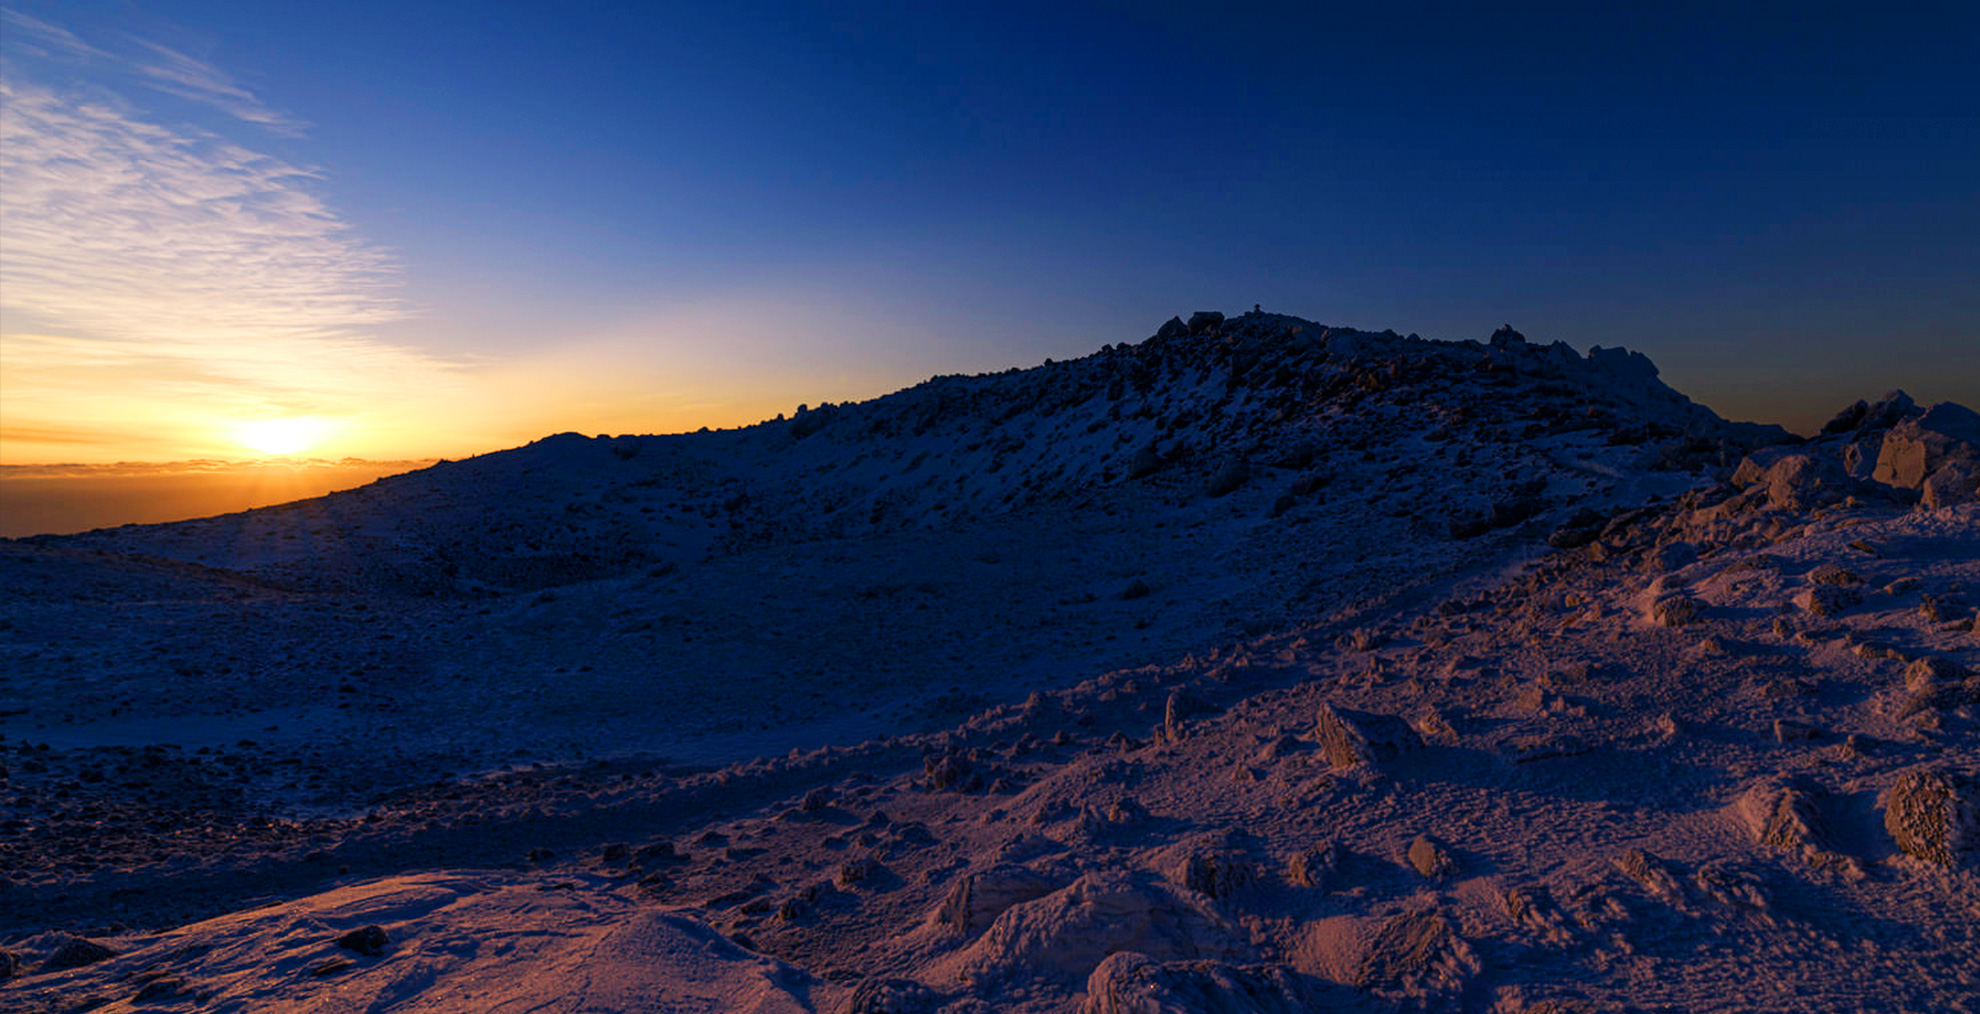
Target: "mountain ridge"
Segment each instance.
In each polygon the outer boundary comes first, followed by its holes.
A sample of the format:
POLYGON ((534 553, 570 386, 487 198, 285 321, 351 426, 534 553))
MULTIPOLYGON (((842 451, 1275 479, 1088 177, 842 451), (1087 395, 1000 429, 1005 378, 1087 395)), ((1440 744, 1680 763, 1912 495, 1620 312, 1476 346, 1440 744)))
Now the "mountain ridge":
POLYGON ((1433 343, 1257 315, 1196 316, 1145 342, 1027 371, 950 379, 738 430, 659 437, 557 436, 313 501, 190 522, 0 544, 0 786, 17 836, 0 839, 0 968, 27 972, 1 989, 36 1013, 99 998, 111 1009, 455 1010, 476 1004, 715 1007, 841 1014, 1283 1014, 1311 1010, 1541 1012, 1769 1007, 1786 994, 1824 1009, 1971 1009, 1980 772, 1980 414, 1893 394, 1847 407, 1813 439, 1722 419, 1666 387, 1641 356, 1529 344, 1508 326, 1483 343, 1433 343))

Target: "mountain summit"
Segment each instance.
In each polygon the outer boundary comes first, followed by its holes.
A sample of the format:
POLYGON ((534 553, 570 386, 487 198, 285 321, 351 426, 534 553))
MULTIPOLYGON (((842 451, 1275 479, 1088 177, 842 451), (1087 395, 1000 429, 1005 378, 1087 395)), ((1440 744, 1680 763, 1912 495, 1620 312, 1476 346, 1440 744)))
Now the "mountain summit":
POLYGON ((1980 416, 1956 404, 1921 407, 1900 392, 1849 406, 1814 439, 1720 418, 1667 387, 1639 353, 1531 343, 1509 325, 1464 343, 1332 327, 1281 315, 1199 313, 1079 359, 989 375, 941 377, 865 403, 820 406, 738 430, 662 436, 558 436, 312 500, 196 521, 0 543, 0 787, 12 836, 1 838, 0 989, 21 1010, 70 1010, 79 996, 148 1009, 691 1009, 916 1014, 1687 1009, 1967 1009, 1974 971, 1980 752, 1980 416))

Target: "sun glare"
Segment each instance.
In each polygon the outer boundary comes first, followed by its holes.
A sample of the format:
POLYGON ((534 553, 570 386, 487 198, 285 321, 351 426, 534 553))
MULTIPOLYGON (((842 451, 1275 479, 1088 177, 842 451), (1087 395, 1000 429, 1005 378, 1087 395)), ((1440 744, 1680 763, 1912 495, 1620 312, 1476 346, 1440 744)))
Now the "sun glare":
POLYGON ((316 417, 295 417, 289 418, 262 420, 240 424, 235 431, 235 438, 244 446, 268 455, 285 455, 301 453, 314 447, 324 440, 331 428, 327 421, 316 417))

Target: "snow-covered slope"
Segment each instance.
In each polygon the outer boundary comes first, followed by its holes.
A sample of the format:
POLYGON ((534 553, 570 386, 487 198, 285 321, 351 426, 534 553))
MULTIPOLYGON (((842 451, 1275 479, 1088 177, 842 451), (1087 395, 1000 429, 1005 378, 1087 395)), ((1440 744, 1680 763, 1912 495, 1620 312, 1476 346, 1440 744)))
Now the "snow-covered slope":
POLYGON ((1436 343, 1253 313, 1024 372, 937 380, 888 397, 731 432, 636 438, 560 437, 283 509, 0 546, 7 812, 0 930, 23 975, 0 989, 9 1009, 200 1010, 820 1010, 836 1012, 1773 1009, 1969 1010, 1980 987, 1976 610, 1980 605, 1980 416, 1894 397, 1852 407, 1813 442, 1722 421, 1661 385, 1642 357, 1529 345, 1505 328, 1488 343, 1436 343))

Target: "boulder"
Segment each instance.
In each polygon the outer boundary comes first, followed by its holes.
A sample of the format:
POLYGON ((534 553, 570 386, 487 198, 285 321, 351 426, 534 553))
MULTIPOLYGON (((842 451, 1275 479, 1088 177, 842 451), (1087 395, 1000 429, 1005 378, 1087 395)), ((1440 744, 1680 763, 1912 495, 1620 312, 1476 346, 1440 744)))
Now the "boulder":
POLYGON ((376 925, 368 925, 341 935, 336 942, 339 947, 366 956, 380 956, 389 945, 389 937, 385 930, 376 925))
POLYGON ((1159 962, 1132 951, 1111 954, 1095 968, 1086 981, 1086 999, 1079 1009, 1082 1014, 1296 1014, 1325 1009, 1324 1002, 1303 979, 1287 967, 1263 965, 1240 966, 1214 961, 1159 962))
POLYGON ((932 982, 966 983, 981 988, 1020 979, 1051 981, 1071 990, 1078 987, 1098 964, 1115 952, 1133 951, 1158 961, 1230 959, 1242 954, 1231 927, 1197 901, 1149 874, 1109 872, 1085 875, 1061 890, 1008 908, 973 944, 931 969, 932 982))
POLYGON ((1402 719, 1395 716, 1355 711, 1322 703, 1316 718, 1313 735, 1327 761, 1336 768, 1390 761, 1423 745, 1420 736, 1402 719))
POLYGON ((1965 678, 1967 674, 1957 663, 1939 656, 1923 656, 1912 661, 1904 670, 1904 684, 1907 689, 1915 692, 1933 689, 1940 686, 1955 683, 1965 678))
POLYGON ((1659 626, 1672 628, 1685 626, 1697 622, 1701 617, 1702 611, 1697 601, 1685 595, 1670 595, 1654 601, 1651 611, 1652 620, 1659 626))
POLYGON ((860 982, 837 1008, 838 1014, 932 1014, 941 1004, 941 996, 920 983, 903 979, 867 979, 860 982))
POLYGON ((1240 458, 1227 463, 1210 476, 1206 482, 1205 489, 1206 494, 1212 497, 1220 497, 1228 494, 1243 486, 1250 479, 1250 470, 1246 462, 1240 458))
POLYGON ((1858 430, 1884 429, 1895 425, 1905 418, 1916 413, 1916 402, 1902 390, 1893 390, 1868 407, 1858 426, 1858 430))
POLYGON ((1455 873, 1457 868, 1456 862, 1446 848, 1428 836, 1418 836, 1409 846, 1406 856, 1409 865, 1420 875, 1429 879, 1441 879, 1455 873))
POLYGON ((1869 404, 1861 399, 1835 414, 1822 428, 1821 433, 1831 435, 1849 432, 1861 425, 1869 410, 1869 404))
POLYGON ((1324 890, 1335 877, 1345 857, 1345 851, 1336 841, 1329 841, 1318 846, 1301 850, 1293 855, 1286 865, 1286 881, 1296 886, 1324 890))
POLYGON ((1158 857, 1155 865, 1172 884, 1212 900, 1228 898, 1259 880, 1259 870, 1248 855, 1226 835, 1211 834, 1189 840, 1158 857))
POLYGON ((1980 839, 1972 779, 1949 770, 1928 768, 1910 771, 1899 778, 1884 796, 1885 826, 1895 845, 1905 853, 1942 866, 1954 866, 1962 852, 1972 849, 1980 839))
POLYGON ((1737 800, 1734 807, 1735 814, 1746 827, 1756 843, 1777 849, 1808 852, 1826 849, 1818 805, 1812 793, 1796 785, 1763 781, 1750 787, 1737 800))
POLYGON ((1732 484, 1743 489, 1760 488, 1765 490, 1769 504, 1782 509, 1801 511, 1839 502, 1847 496, 1854 483, 1841 463, 1831 456, 1792 448, 1773 447, 1754 452, 1743 459, 1731 478, 1732 484))
POLYGON ((1165 339, 1180 337, 1190 333, 1189 326, 1177 315, 1171 318, 1158 329, 1155 337, 1165 339))
POLYGON ((1398 914, 1382 925, 1356 965, 1350 984, 1358 988, 1411 986, 1418 979, 1456 979, 1463 966, 1476 964, 1467 955, 1449 921, 1436 909, 1422 908, 1398 914))
POLYGON ((1925 479, 1921 487, 1921 505, 1927 509, 1936 509, 1966 503, 1980 497, 1980 460, 1956 460, 1944 463, 1925 479))
POLYGON ((1047 895, 1065 886, 1065 881, 1024 867, 1004 865, 960 876, 931 918, 934 924, 959 932, 969 933, 988 925, 1010 907, 1047 895))
POLYGON ((1839 614, 1861 602, 1862 594, 1855 587, 1821 584, 1810 587, 1797 594, 1793 599, 1794 604, 1803 610, 1819 617, 1828 618, 1839 614))
POLYGON ((93 941, 78 936, 64 936, 59 945, 39 966, 39 971, 45 973, 70 970, 94 964, 117 956, 117 952, 93 941))
POLYGON ((1891 428, 1884 436, 1873 477, 1876 481, 1907 489, 1923 490, 1929 477, 1949 464, 1958 465, 1961 474, 1948 483, 1948 494, 1963 483, 1964 475, 1980 466, 1980 414, 1957 404, 1946 402, 1935 405, 1920 415, 1906 419, 1891 428))
POLYGON ((1202 335, 1215 334, 1220 330, 1225 318, 1223 313, 1215 311, 1196 311, 1189 319, 1186 326, 1189 334, 1194 335, 1202 335))

